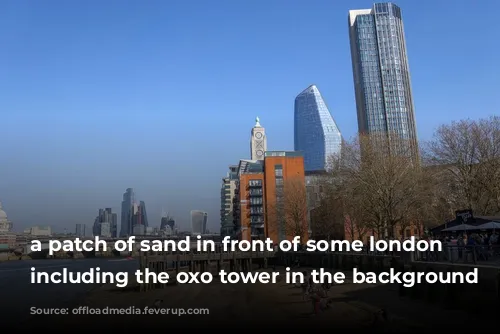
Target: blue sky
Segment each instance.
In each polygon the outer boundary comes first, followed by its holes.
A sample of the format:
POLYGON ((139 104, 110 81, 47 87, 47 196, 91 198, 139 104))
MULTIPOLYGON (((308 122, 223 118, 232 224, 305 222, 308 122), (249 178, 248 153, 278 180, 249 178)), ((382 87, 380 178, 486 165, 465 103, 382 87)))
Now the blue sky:
MULTIPOLYGON (((229 165, 249 156, 249 136, 255 117, 259 116, 268 136, 268 148, 272 150, 293 150, 293 104, 295 96, 310 84, 317 84, 345 138, 355 135, 357 127, 347 25, 348 9, 371 8, 372 1, 336 0, 184 0, 130 1, 118 0, 28 1, 2 0, 0 6, 0 198, 16 230, 39 224, 73 231, 76 223, 92 224, 98 208, 112 207, 118 214, 122 195, 126 188, 133 187, 138 197, 146 202, 150 224, 158 226, 162 207, 168 209, 177 219, 182 229, 188 229, 189 209, 201 209, 209 211, 209 229, 219 230, 219 183, 229 165)), ((412 80, 419 140, 428 140, 439 124, 465 118, 479 118, 499 113, 499 85, 498 46, 500 1, 473 1, 403 0, 395 3, 402 7, 412 80)))

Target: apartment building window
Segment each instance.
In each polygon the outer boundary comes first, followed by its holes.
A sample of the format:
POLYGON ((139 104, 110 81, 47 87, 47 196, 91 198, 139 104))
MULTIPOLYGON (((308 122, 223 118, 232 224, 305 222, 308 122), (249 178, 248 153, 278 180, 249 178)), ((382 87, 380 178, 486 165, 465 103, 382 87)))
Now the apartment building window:
POLYGON ((251 223, 254 224, 259 224, 264 223, 264 221, 262 217, 257 217, 259 216, 255 217, 255 216, 251 218, 251 223))
POLYGON ((251 197, 252 196, 261 196, 263 195, 263 191, 260 187, 260 189, 251 189, 249 193, 251 197))
POLYGON ((253 198, 250 198, 250 204, 253 205, 261 205, 263 204, 263 200, 262 197, 257 197, 253 198))
POLYGON ((276 166, 275 164, 275 177, 278 178, 282 178, 283 176, 283 166, 281 164, 277 164, 276 166))
POLYGON ((278 191, 282 190, 277 188, 283 188, 283 167, 281 164, 277 164, 276 166, 275 164, 275 179, 277 191, 278 191))
POLYGON ((277 163, 274 167, 275 171, 276 201, 276 208, 278 216, 278 234, 280 240, 284 240, 285 236, 284 216, 283 211, 284 213, 284 193, 283 170, 283 165, 277 163))
POLYGON ((253 214, 262 214, 263 212, 263 208, 261 207, 251 207, 250 209, 250 213, 253 214))
POLYGON ((254 187, 262 186, 262 180, 249 180, 249 186, 254 187))

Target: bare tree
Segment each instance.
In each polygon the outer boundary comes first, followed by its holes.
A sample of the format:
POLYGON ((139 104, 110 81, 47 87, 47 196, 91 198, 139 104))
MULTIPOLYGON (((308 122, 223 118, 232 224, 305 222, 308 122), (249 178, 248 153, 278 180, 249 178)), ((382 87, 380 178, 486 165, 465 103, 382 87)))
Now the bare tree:
POLYGON ((428 166, 424 168, 425 177, 423 181, 426 183, 428 193, 427 200, 422 203, 419 211, 415 218, 414 224, 417 228, 420 235, 423 233, 425 228, 432 228, 448 221, 454 218, 456 209, 453 205, 456 192, 453 189, 447 169, 447 166, 428 166))
POLYGON ((433 140, 429 142, 425 154, 427 164, 442 166, 446 173, 442 176, 446 181, 441 184, 449 194, 454 195, 443 200, 456 209, 471 209, 478 214, 491 215, 500 213, 500 117, 496 116, 476 121, 472 120, 464 120, 439 127, 434 136, 433 140))
POLYGON ((367 223, 362 221, 357 221, 351 216, 346 216, 344 221, 344 225, 345 229, 344 229, 346 236, 345 234, 346 239, 351 240, 349 241, 358 240, 364 240, 365 235, 369 232, 370 232, 370 229, 367 223))
POLYGON ((311 211, 311 226, 313 237, 317 240, 322 239, 326 240, 339 239, 343 236, 344 224, 344 215, 341 201, 327 190, 322 193, 322 196, 319 206, 311 211))
POLYGON ((482 119, 476 122, 475 136, 478 143, 478 167, 477 165, 478 187, 484 191, 480 197, 480 208, 485 215, 491 214, 494 215, 500 213, 500 116, 495 116, 488 119, 482 119))
POLYGON ((288 235, 299 236, 304 239, 308 232, 307 220, 308 212, 305 181, 298 178, 292 178, 294 179, 289 179, 284 182, 284 196, 283 201, 285 212, 285 230, 288 235))
POLYGON ((425 196, 425 190, 422 171, 419 165, 415 163, 412 146, 396 136, 378 135, 361 135, 351 142, 345 143, 341 156, 334 159, 332 173, 339 190, 344 194, 344 212, 351 220, 354 225, 375 230, 379 236, 385 235, 394 236, 396 227, 400 224, 405 224, 417 211, 425 196))
POLYGON ((296 236, 300 236, 301 240, 305 240, 308 235, 308 226, 307 222, 308 214, 308 210, 305 183, 305 179, 297 178, 286 179, 281 186, 277 186, 276 193, 276 200, 271 202, 268 206, 267 213, 268 233, 276 235, 280 238, 290 239, 296 236))

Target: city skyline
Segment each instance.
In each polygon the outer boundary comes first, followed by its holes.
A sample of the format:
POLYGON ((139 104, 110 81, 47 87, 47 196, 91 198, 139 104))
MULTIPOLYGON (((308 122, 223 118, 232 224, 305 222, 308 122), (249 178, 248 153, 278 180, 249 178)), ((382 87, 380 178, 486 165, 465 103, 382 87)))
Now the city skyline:
MULTIPOLYGON (((56 1, 41 5, 34 1, 1 3, 6 9, 0 12, 3 28, 0 34, 6 52, 1 55, 0 104, 4 139, 0 144, 0 198, 17 232, 34 225, 50 225, 60 230, 73 230, 76 224, 91 225, 98 208, 109 207, 120 214, 120 196, 128 186, 140 190, 140 198, 147 203, 151 225, 159 225, 161 208, 167 204, 182 230, 189 229, 189 210, 199 208, 218 218, 220 210, 220 178, 234 160, 248 155, 248 129, 257 114, 265 124, 270 150, 293 150, 293 102, 296 94, 310 83, 317 84, 345 138, 351 138, 358 130, 346 17, 349 10, 371 8, 373 1, 314 1, 306 10, 301 2, 276 0, 271 3, 245 2, 231 3, 215 1, 194 6, 153 1, 149 5, 129 4, 118 11, 110 2, 99 5, 56 1)), ((422 11, 419 3, 405 0, 395 2, 403 11, 419 139, 428 140, 437 125, 464 118, 481 118, 498 112, 499 104, 495 97, 495 79, 500 73, 492 52, 484 52, 484 45, 489 45, 500 25, 493 15, 500 9, 498 2, 461 2, 450 12, 447 2, 433 2, 433 10, 422 11), (486 30, 480 28, 485 20, 492 26, 486 30)), ((218 230, 218 220, 211 218, 208 229, 218 230)))

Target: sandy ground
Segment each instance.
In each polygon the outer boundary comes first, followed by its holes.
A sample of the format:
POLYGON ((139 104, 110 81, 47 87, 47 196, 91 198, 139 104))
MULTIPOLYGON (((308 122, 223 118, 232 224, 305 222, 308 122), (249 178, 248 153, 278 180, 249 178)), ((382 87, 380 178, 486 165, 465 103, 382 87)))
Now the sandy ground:
POLYGON ((419 332, 423 330, 460 325, 461 320, 473 321, 470 315, 460 311, 451 311, 426 303, 398 297, 397 287, 386 285, 352 284, 349 279, 345 284, 332 287, 329 293, 331 300, 330 308, 316 315, 312 314, 312 303, 304 299, 300 288, 281 282, 274 284, 224 284, 217 282, 208 285, 198 284, 173 285, 165 288, 142 293, 137 292, 134 288, 121 289, 105 286, 91 292, 81 304, 90 308, 136 308, 142 312, 147 307, 152 307, 157 299, 163 300, 161 308, 208 309, 210 315, 115 315, 111 316, 85 315, 61 316, 56 317, 36 316, 37 328, 56 324, 65 327, 104 326, 116 329, 129 329, 135 326, 161 328, 173 327, 194 328, 282 328, 298 328, 309 329, 318 328, 375 329, 387 332, 419 332), (381 315, 382 308, 388 316, 381 315))

